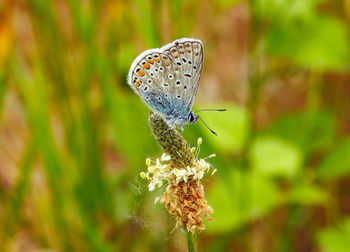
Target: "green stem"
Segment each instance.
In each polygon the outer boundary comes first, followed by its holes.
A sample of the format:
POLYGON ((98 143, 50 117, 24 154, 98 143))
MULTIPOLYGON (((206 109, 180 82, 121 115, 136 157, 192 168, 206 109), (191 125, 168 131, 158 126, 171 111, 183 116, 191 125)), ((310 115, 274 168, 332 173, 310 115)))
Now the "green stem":
POLYGON ((187 232, 186 233, 187 242, 188 248, 188 252, 196 252, 196 245, 195 238, 194 236, 196 235, 189 231, 187 232))

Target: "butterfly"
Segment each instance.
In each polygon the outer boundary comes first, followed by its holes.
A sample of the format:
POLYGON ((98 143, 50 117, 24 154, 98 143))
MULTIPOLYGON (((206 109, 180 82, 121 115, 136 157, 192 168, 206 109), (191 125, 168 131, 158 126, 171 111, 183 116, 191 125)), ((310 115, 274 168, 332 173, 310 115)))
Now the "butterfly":
POLYGON ((200 118, 192 109, 200 80, 203 67, 203 45, 200 40, 191 38, 181 38, 170 43, 160 48, 149 49, 143 52, 135 59, 131 65, 127 79, 128 83, 131 87, 151 109, 161 116, 169 127, 171 129, 178 127, 182 133, 184 125, 191 123, 196 123, 199 119, 216 135, 200 118))

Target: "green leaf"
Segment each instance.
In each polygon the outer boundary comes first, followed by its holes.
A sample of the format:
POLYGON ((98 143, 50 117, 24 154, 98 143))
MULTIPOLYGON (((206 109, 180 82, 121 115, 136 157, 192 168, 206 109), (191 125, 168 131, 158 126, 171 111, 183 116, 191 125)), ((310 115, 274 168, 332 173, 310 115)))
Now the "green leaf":
POLYGON ((207 134, 207 137, 214 147, 231 153, 240 151, 247 137, 249 130, 250 121, 247 112, 241 107, 230 105, 225 105, 223 106, 211 106, 214 108, 225 108, 228 110, 224 112, 201 112, 201 118, 213 129, 217 132, 217 136, 213 135, 205 126, 202 122, 198 122, 204 133, 207 134))
POLYGON ((216 10, 224 10, 229 8, 240 3, 240 2, 244 2, 244 0, 218 0, 214 1, 211 1, 212 7, 216 10))
POLYGON ((291 177, 295 176, 300 168, 303 158, 302 152, 298 146, 277 137, 271 136, 263 136, 265 137, 260 137, 255 140, 250 151, 250 159, 253 169, 259 173, 270 176, 274 176, 291 177))
POLYGON ((328 197, 327 193, 320 187, 310 184, 297 184, 288 192, 287 197, 290 202, 295 203, 302 205, 308 206, 309 205, 319 205, 325 203, 328 197))
POLYGON ((280 199, 278 191, 275 185, 268 179, 256 174, 238 171, 237 170, 230 172, 229 177, 225 177, 225 180, 219 180, 211 187, 207 197, 209 204, 215 210, 212 216, 214 220, 208 223, 207 226, 208 231, 223 232, 237 228, 241 225, 264 215, 280 202, 280 199))
POLYGON ((317 237, 319 245, 322 249, 322 251, 327 252, 341 252, 348 251, 350 247, 350 220, 349 218, 344 220, 342 224, 341 224, 337 227, 332 227, 324 230, 318 233, 317 237))
POLYGON ((279 23, 272 26, 266 37, 266 49, 269 54, 279 57, 285 58, 302 67, 318 70, 335 70, 344 69, 349 66, 348 60, 349 56, 349 41, 347 35, 347 30, 345 24, 334 18, 317 16, 303 21, 298 20, 293 22, 279 23))
POLYGON ((257 17, 266 20, 270 20, 275 23, 278 22, 285 22, 289 20, 301 19, 310 17, 314 12, 316 5, 325 0, 253 0, 253 14, 257 17))
POLYGON ((269 129, 265 133, 273 135, 277 135, 297 145, 306 152, 311 151, 315 151, 328 150, 332 144, 334 140, 335 130, 335 119, 333 115, 326 111, 308 111, 300 113, 288 115, 282 118, 278 121, 269 129))
POLYGON ((317 174, 319 178, 324 179, 332 179, 336 178, 350 174, 350 138, 349 138, 338 144, 338 146, 322 161, 317 174))

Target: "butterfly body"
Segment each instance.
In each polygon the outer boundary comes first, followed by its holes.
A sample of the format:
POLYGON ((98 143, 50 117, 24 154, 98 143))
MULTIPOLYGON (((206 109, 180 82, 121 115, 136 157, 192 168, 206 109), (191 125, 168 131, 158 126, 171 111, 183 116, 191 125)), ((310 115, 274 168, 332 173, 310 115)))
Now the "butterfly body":
POLYGON ((183 38, 174 41, 160 48, 147 50, 140 54, 132 63, 128 76, 128 83, 132 88, 151 109, 163 117, 170 128, 178 127, 182 129, 182 126, 189 123, 194 123, 199 119, 192 111, 193 103, 197 92, 203 66, 203 47, 200 40, 188 38, 183 38))

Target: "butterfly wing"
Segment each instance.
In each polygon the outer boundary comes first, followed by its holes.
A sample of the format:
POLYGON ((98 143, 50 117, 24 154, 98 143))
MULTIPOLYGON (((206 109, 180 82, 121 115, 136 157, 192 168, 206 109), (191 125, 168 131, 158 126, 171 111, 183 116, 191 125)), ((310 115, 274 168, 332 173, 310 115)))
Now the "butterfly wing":
POLYGON ((159 49, 150 49, 140 54, 134 61, 131 66, 128 77, 128 83, 133 89, 150 108, 170 118, 182 118, 189 114, 193 105, 199 82, 203 65, 203 48, 202 44, 199 40, 184 38, 175 41, 159 49))
POLYGON ((170 85, 160 72, 165 70, 162 62, 160 58, 161 54, 160 49, 150 49, 140 54, 133 62, 129 72, 128 79, 128 83, 133 89, 150 108, 162 114, 166 115, 170 113, 171 107, 165 87, 169 87, 170 85))
POLYGON ((182 38, 171 43, 163 47, 162 49, 172 60, 175 64, 175 70, 178 66, 179 75, 175 82, 174 89, 175 87, 175 94, 180 95, 182 100, 184 101, 183 106, 183 110, 189 113, 191 111, 198 88, 199 83, 203 66, 203 46, 200 40, 193 39, 189 38, 182 38))

